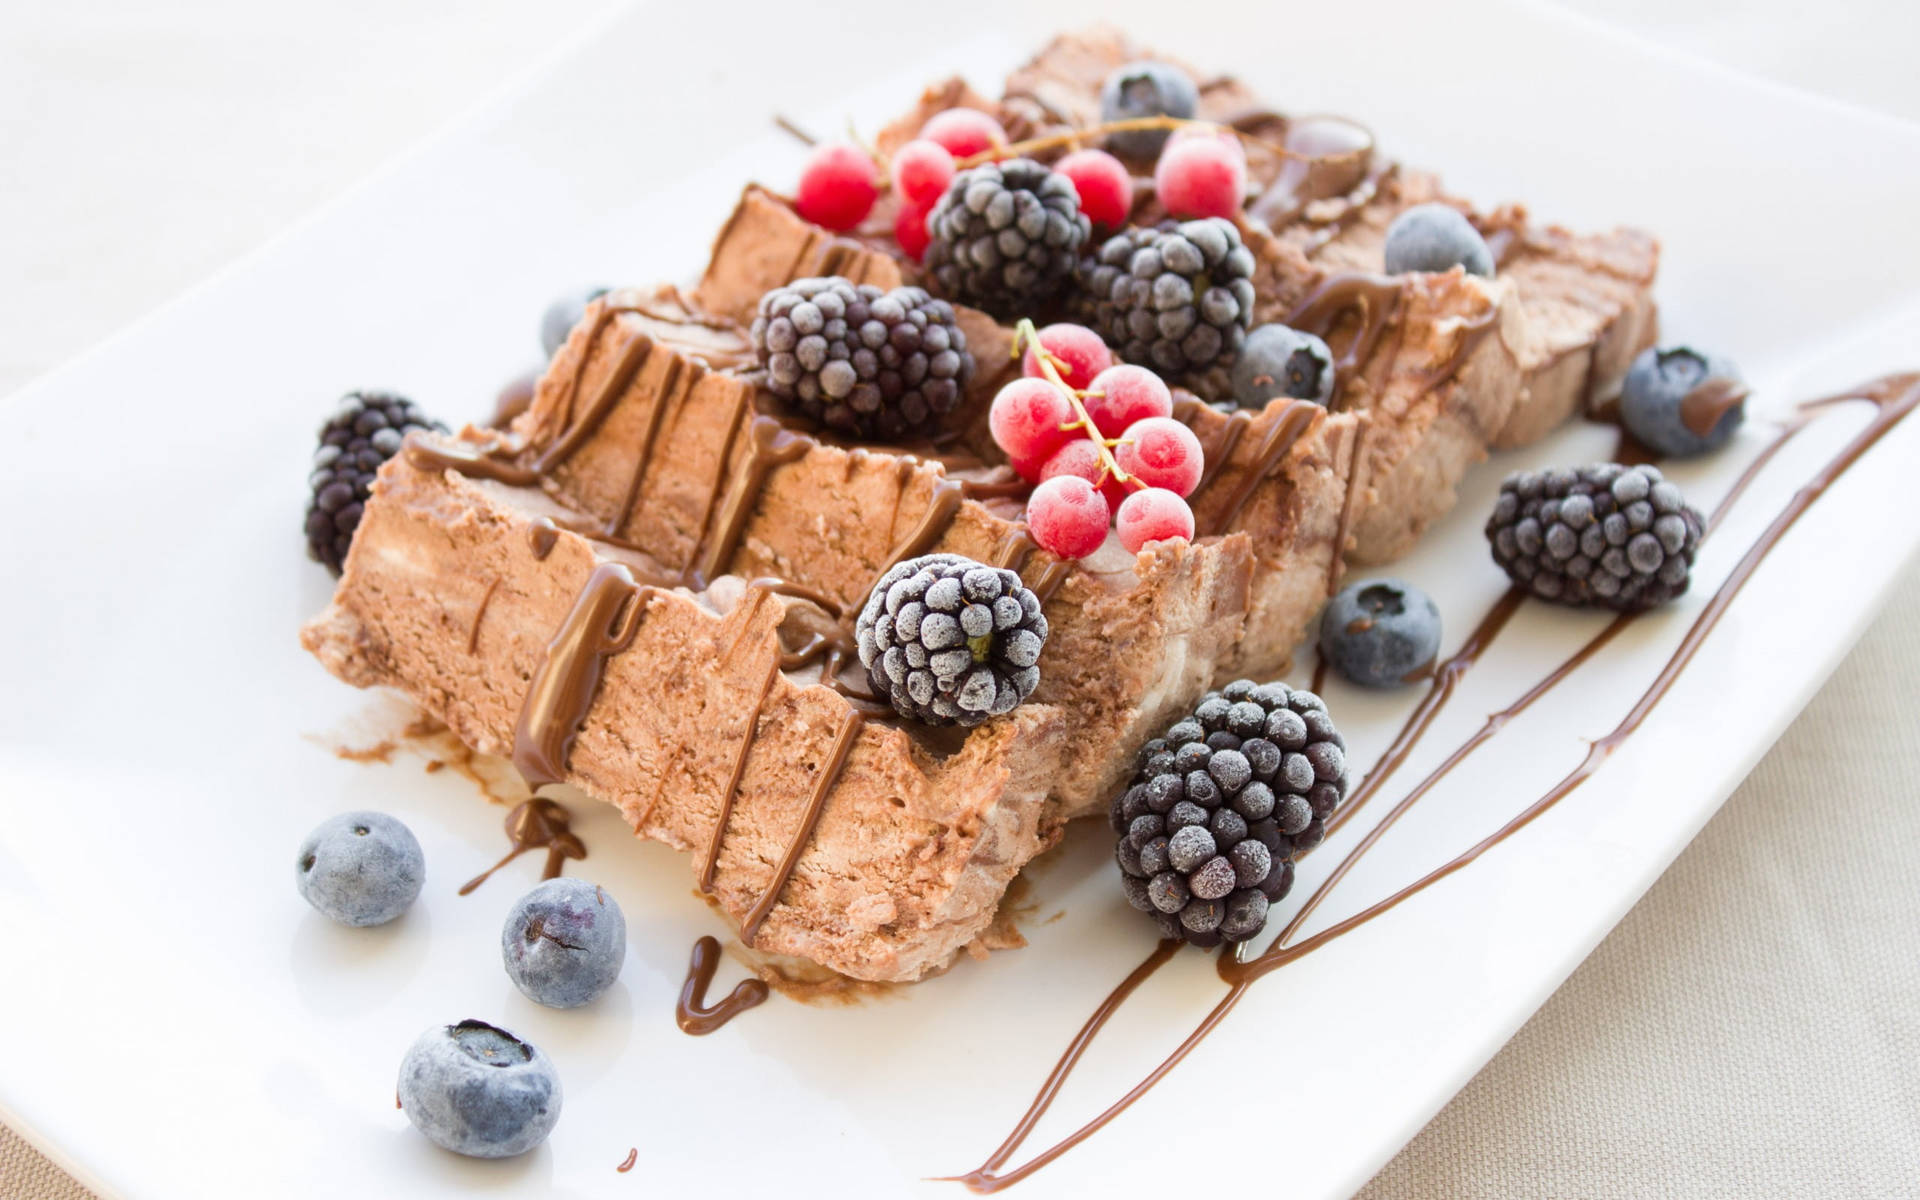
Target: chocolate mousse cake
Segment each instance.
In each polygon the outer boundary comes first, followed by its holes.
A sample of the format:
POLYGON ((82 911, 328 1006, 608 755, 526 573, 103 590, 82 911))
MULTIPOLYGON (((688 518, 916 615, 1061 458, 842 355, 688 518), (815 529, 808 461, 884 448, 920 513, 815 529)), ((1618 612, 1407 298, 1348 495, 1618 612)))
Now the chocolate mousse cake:
MULTIPOLYGON (((398 688, 475 750, 511 758, 533 788, 564 782, 619 808, 637 835, 688 851, 694 880, 756 950, 802 957, 861 980, 915 981, 982 942, 1012 878, 1079 816, 1106 811, 1147 744, 1225 679, 1283 672, 1350 559, 1374 562, 1400 554, 1451 502, 1464 471, 1491 448, 1533 440, 1609 391, 1653 332, 1654 243, 1629 231, 1589 238, 1531 225, 1518 207, 1481 214, 1381 156, 1356 124, 1272 114, 1230 79, 1200 83, 1198 118, 1238 130, 1252 199, 1220 238, 1251 253, 1251 316, 1325 338, 1336 382, 1328 401, 1293 394, 1234 405, 1229 353, 1177 378, 1154 419, 1187 429, 1193 456, 1158 468, 1179 484, 1128 478, 1118 465, 1134 433, 1094 428, 1099 388, 1077 383, 1030 321, 1008 322, 943 289, 896 229, 903 201, 868 189, 868 209, 825 229, 819 205, 750 185, 721 228, 698 286, 621 289, 592 302, 509 427, 411 433, 371 484, 332 604, 302 631, 305 646, 347 683, 398 688), (882 443, 806 417, 774 395, 767 315, 806 313, 805 387, 900 389, 893 336, 909 307, 943 351, 964 355, 958 399, 934 426, 882 443), (977 685, 991 650, 1015 621, 1042 641, 1036 676, 964 721, 927 723, 900 696, 943 658, 977 685), (1385 274, 1386 231, 1403 211, 1433 201, 1466 211, 1498 262, 1490 277, 1453 269, 1385 274), (1028 384, 1073 406, 1057 436, 1086 439, 1100 466, 1093 480, 1033 470, 1005 441, 1002 401, 1028 384), (1090 503, 1112 488, 1119 526, 1070 554, 1042 518, 1042 499, 1090 503), (959 556, 949 608, 925 583, 881 585, 928 556, 959 556), (920 659, 882 663, 855 622, 880 615, 920 659), (968 563, 1003 592, 992 606, 957 599, 968 563), (1156 495, 1149 538, 1127 532, 1145 491, 1156 495), (845 296, 877 315, 848 332, 845 296)), ((1143 54, 1113 33, 1058 38, 990 101, 957 82, 933 88, 875 143, 892 155, 948 109, 988 114, 1033 161, 1052 162, 1076 139, 1098 139, 1102 80, 1143 54)), ((1136 185, 1131 224, 1149 228, 1165 215, 1149 181, 1136 185)), ((1319 813, 1289 844, 1310 849, 1325 829, 1319 813)), ((1073 314, 1073 297, 1056 297, 1038 317, 1073 314)), ((941 204, 964 202, 965 165, 941 204)))

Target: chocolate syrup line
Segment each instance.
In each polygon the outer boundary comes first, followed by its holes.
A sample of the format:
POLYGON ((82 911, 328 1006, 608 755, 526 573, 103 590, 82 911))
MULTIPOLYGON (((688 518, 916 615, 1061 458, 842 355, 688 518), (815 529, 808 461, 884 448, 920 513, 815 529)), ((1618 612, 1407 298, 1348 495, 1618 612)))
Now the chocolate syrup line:
MULTIPOLYGON (((1780 448, 1809 422, 1813 410, 1846 400, 1866 400, 1876 404, 1877 416, 1796 493, 1744 555, 1701 612, 1659 674, 1614 730, 1591 744, 1581 764, 1514 819, 1462 855, 1374 905, 1298 944, 1281 945, 1298 923, 1298 916, 1258 958, 1246 962, 1223 954, 1217 968, 1230 989, 1181 1045, 1120 1099, 1088 1123, 1011 1172, 996 1173, 1045 1114, 1064 1079, 1118 1004, 1111 996, 1084 1027, 1006 1143, 981 1167, 956 1178, 977 1192, 995 1192, 1030 1175, 1098 1131, 1168 1074, 1218 1025, 1259 978, 1372 919, 1465 866, 1531 822, 1584 782, 1645 720, 1691 660, 1764 559, 1797 521, 1859 458, 1920 403, 1920 374, 1885 378, 1856 391, 1806 405, 1738 479, 1715 513, 1716 523, 1780 448)), ((1342 812, 1349 817, 1400 763, 1426 726, 1462 673, 1511 615, 1523 593, 1511 588, 1455 657, 1437 666, 1432 690, 1342 812)), ((1623 614, 1508 711, 1488 720, 1502 723, 1591 656, 1633 618, 1623 614)), ((1345 875, 1346 862, 1335 873, 1345 875)))
POLYGON ((737 741, 706 856, 697 879, 697 885, 702 894, 711 894, 720 854, 737 799, 751 747, 757 739, 757 730, 766 703, 781 668, 776 658, 766 673, 741 737, 737 741))
MULTIPOLYGON (((1329 599, 1336 595, 1345 570, 1345 559, 1355 508, 1355 498, 1361 487, 1369 460, 1363 458, 1365 443, 1372 428, 1371 421, 1365 421, 1356 429, 1348 461, 1347 487, 1337 522, 1327 579, 1326 593, 1329 599)), ((1319 692, 1319 682, 1323 679, 1325 664, 1323 660, 1316 668, 1314 692, 1319 692)))
POLYGON ((976 1180, 1002 1165, 1015 1153, 1042 1116, 1099 1030, 1141 984, 1159 970, 1185 944, 1177 939, 1162 939, 1155 948, 1105 999, 1071 1041, 1066 1052, 1042 1084, 1035 1103, 1010 1134, 978 1170, 964 1175, 936 1180, 964 1182, 977 1191, 998 1190, 975 1186, 976 1180))
POLYGON ((474 891, 500 869, 524 853, 544 849, 548 853, 541 879, 554 879, 561 874, 565 858, 583 860, 587 855, 583 842, 570 831, 570 812, 551 799, 535 797, 521 803, 509 812, 505 820, 505 829, 512 848, 503 858, 461 887, 457 894, 464 896, 474 891))
POLYGON ((477 607, 469 632, 466 645, 467 653, 471 655, 477 653, 481 624, 493 598, 504 577, 495 576, 486 589, 477 607))
POLYGON ((637 1163, 638 1153, 637 1147, 632 1147, 619 1165, 615 1168, 618 1173, 626 1173, 632 1170, 637 1163))
POLYGON ((651 407, 644 435, 635 457, 634 469, 622 503, 605 523, 604 533, 610 537, 619 535, 628 520, 639 497, 647 474, 654 447, 667 410, 677 399, 684 402, 705 372, 696 362, 691 370, 682 370, 689 360, 676 356, 670 360, 665 379, 660 382, 657 399, 651 407))
POLYGON ((729 995, 710 1007, 706 1003, 706 991, 711 984, 721 957, 720 943, 711 936, 702 936, 693 945, 688 971, 676 1005, 676 1019, 680 1029, 690 1036, 703 1036, 714 1032, 740 1013, 763 1003, 769 996, 769 986, 761 979, 749 977, 737 984, 729 995))
POLYGON ((1342 386, 1374 350, 1397 311, 1405 292, 1400 281, 1391 277, 1356 272, 1330 276, 1304 298, 1284 320, 1287 325, 1331 341, 1329 335, 1342 316, 1356 312, 1361 320, 1351 339, 1335 356, 1336 380, 1342 386))
POLYGON ((1502 595, 1453 656, 1435 666, 1428 691, 1362 781, 1328 819, 1325 833, 1329 837, 1360 811, 1414 750, 1457 688, 1460 680, 1478 661, 1527 597, 1520 587, 1511 587, 1502 595))
POLYGON ((1210 521, 1203 535, 1220 534, 1231 528, 1259 488, 1271 475, 1279 463, 1306 432, 1323 410, 1311 401, 1294 400, 1279 416, 1263 436, 1243 477, 1221 512, 1210 521))
POLYGON ((1317 695, 1321 693, 1327 678, 1330 665, 1325 655, 1315 648, 1315 665, 1311 678, 1309 690, 1317 695))
POLYGON ((627 567, 616 562, 597 565, 549 645, 546 656, 531 680, 516 725, 513 763, 533 790, 564 780, 572 745, 591 706, 608 659, 629 646, 644 619, 652 589, 636 583, 627 567))
POLYGON ((777 904, 805 847, 811 840, 829 794, 838 782, 864 723, 863 714, 849 708, 842 716, 829 754, 819 770, 805 813, 767 887, 742 921, 742 943, 751 947, 762 924, 777 904))

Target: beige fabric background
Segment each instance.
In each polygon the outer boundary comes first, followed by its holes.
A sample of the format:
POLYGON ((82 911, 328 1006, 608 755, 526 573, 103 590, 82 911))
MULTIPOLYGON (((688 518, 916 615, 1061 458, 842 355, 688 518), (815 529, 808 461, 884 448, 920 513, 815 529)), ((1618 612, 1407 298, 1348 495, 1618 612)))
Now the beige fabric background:
MULTIPOLYGON (((1920 634, 1905 599, 1920 583, 1915 569, 1892 606, 1786 736, 1656 887, 1495 1060, 1361 1193, 1365 1200, 1439 1197, 1920 1196, 1920 897, 1912 864, 1920 861, 1920 634)), ((231 0, 180 0, 163 8, 120 0, 13 8, 0 29, 0 280, 0 394, 5 394, 222 265, 446 121, 600 8, 599 0, 344 0, 318 12, 231 0), (300 148, 262 160, 261 145, 300 148)), ((1920 88, 1908 57, 1920 38, 1920 7, 1903 0, 1831 0, 1810 14, 1799 0, 1567 0, 1683 48, 1911 118, 1920 117, 1920 88)), ((62 1200, 89 1195, 0 1126, 0 1199, 62 1200)))

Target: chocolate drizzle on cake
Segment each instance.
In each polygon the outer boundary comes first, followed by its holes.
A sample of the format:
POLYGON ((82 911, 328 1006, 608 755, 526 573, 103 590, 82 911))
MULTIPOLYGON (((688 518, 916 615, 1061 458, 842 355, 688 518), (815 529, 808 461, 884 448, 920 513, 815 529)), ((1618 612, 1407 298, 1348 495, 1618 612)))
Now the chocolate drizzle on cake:
POLYGON ((843 714, 827 757, 817 772, 813 789, 800 825, 775 871, 772 881, 742 921, 742 941, 751 947, 763 923, 776 905, 822 813, 827 798, 845 768, 864 722, 862 713, 850 709, 843 714))
MULTIPOLYGON (((1845 393, 1803 405, 1735 481, 1707 524, 1711 532, 1783 446, 1822 412, 1845 402, 1866 401, 1876 409, 1873 419, 1797 489, 1700 610, 1677 647, 1629 711, 1609 733, 1591 742, 1582 762, 1506 824, 1430 873, 1302 941, 1288 944, 1308 916, 1386 831, 1445 775, 1504 726, 1573 673, 1642 614, 1621 614, 1508 706, 1495 714, 1419 783, 1344 857, 1263 952, 1246 959, 1242 947, 1221 953, 1217 973, 1229 986, 1226 994, 1167 1058, 1085 1125, 1014 1169, 1004 1168, 1048 1110, 1100 1029, 1131 993, 1169 957, 1165 942, 1129 974, 1080 1029, 1009 1137, 979 1168, 953 1178, 979 1193, 995 1192, 1021 1181, 1093 1135, 1173 1070, 1225 1017, 1258 980, 1385 913, 1471 863, 1528 825, 1584 783, 1644 722, 1675 683, 1754 573, 1803 514, 1864 454, 1920 404, 1920 373, 1885 378, 1845 393)), ((1477 661, 1519 608, 1523 595, 1512 588, 1502 596, 1456 654, 1436 667, 1428 692, 1329 827, 1329 836, 1350 820, 1406 759, 1452 694, 1461 676, 1477 661)))
POLYGON ((694 943, 687 973, 676 1006, 676 1019, 681 1031, 692 1036, 703 1036, 714 1032, 740 1013, 763 1003, 769 996, 769 986, 757 977, 740 981, 726 997, 709 1007, 706 1002, 706 991, 710 987, 721 956, 721 949, 717 939, 704 935, 694 943))
POLYGON ((533 790, 565 780, 570 752, 597 692, 607 659, 627 648, 640 630, 653 589, 637 584, 627 567, 616 562, 597 565, 548 647, 545 659, 532 678, 516 726, 513 762, 533 790))
POLYGON ((1358 272, 1335 274, 1322 282, 1284 319, 1288 326, 1321 337, 1335 353, 1336 401, 1361 364, 1370 357, 1397 314, 1404 292, 1402 280, 1394 277, 1358 272), (1345 339, 1336 339, 1335 332, 1348 316, 1357 316, 1357 323, 1345 339))

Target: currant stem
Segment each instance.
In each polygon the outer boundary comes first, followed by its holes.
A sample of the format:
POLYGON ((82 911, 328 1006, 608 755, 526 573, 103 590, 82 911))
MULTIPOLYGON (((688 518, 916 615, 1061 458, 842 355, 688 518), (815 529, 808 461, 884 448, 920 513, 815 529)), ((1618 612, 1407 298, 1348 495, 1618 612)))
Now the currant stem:
POLYGON ((1047 350, 1038 338, 1037 329, 1030 318, 1021 318, 1016 324, 1011 355, 1018 359, 1029 344, 1033 347, 1043 378, 1067 397, 1076 417, 1074 421, 1061 429, 1083 428, 1096 446, 1104 472, 1110 473, 1117 482, 1128 487, 1142 486, 1139 481, 1121 468, 1113 455, 1109 444, 1093 421, 1079 393, 1067 385, 1057 370, 1058 359, 1047 350))
POLYGON ((1343 150, 1324 155, 1309 155, 1217 122, 1161 115, 1118 120, 992 148, 958 160, 955 168, 962 170, 988 162, 1056 148, 1078 148, 1083 140, 1110 133, 1140 131, 1177 130, 1185 128, 1209 128, 1229 132, 1246 144, 1258 146, 1280 157, 1310 162, 1332 161, 1359 153, 1354 150, 1343 150))

